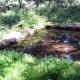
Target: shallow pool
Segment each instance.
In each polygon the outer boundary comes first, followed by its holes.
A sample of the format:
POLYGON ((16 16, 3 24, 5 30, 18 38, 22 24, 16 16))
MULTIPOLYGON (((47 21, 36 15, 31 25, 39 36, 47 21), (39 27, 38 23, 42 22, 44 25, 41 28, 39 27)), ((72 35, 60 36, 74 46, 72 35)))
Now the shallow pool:
POLYGON ((32 37, 30 37, 24 41, 20 42, 19 44, 11 45, 5 49, 15 50, 16 51, 25 53, 30 54, 37 57, 44 57, 51 58, 53 56, 57 58, 65 58, 67 60, 80 60, 80 32, 76 31, 72 31, 60 30, 48 29, 50 30, 43 30, 40 32, 36 34, 32 37))

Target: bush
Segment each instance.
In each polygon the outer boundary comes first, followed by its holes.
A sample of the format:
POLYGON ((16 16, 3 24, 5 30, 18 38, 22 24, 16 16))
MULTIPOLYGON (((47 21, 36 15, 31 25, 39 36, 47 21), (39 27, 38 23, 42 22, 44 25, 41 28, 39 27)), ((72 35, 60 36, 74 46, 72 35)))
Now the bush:
POLYGON ((6 50, 1 50, 0 53, 0 80, 7 80, 5 79, 10 80, 79 80, 80 78, 80 62, 76 61, 78 62, 68 61, 70 60, 59 59, 53 58, 55 57, 49 58, 35 58, 32 56, 28 54, 18 53, 14 51, 8 50, 10 51, 6 50))
POLYGON ((42 17, 42 15, 47 16, 49 16, 51 12, 51 8, 49 6, 45 5, 40 5, 38 9, 37 10, 37 14, 41 15, 42 17))
POLYGON ((68 10, 68 15, 70 15, 70 18, 74 20, 75 21, 76 21, 80 22, 80 18, 79 20, 80 16, 79 13, 80 15, 80 5, 76 5, 74 6, 68 7, 67 12, 68 10))
POLYGON ((66 6, 65 7, 57 6, 54 5, 50 7, 46 5, 40 5, 38 9, 37 8, 37 13, 40 15, 44 15, 47 19, 47 21, 51 22, 49 21, 54 22, 80 22, 80 18, 79 20, 80 14, 79 16, 80 12, 80 5, 66 6))
POLYGON ((3 24, 9 25, 10 26, 14 24, 17 24, 21 19, 21 17, 17 14, 14 12, 9 11, 9 12, 3 14, 3 16, 2 20, 3 24))
POLYGON ((24 9, 26 10, 20 10, 19 15, 21 16, 25 23, 26 27, 34 28, 34 26, 42 21, 44 22, 45 20, 40 16, 35 14, 37 13, 33 12, 33 10, 28 10, 24 9))

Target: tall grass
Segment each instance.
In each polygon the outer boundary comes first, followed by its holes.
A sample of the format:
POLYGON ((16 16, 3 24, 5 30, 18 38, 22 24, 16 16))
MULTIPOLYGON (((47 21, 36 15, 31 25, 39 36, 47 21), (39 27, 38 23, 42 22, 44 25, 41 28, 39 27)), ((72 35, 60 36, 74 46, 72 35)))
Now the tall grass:
POLYGON ((28 54, 18 53, 14 51, 10 51, 4 50, 2 51, 0 51, 0 80, 79 80, 80 78, 80 64, 77 62, 69 61, 62 59, 57 59, 53 57, 51 58, 45 58, 47 57, 39 59, 32 56, 28 54))
POLYGON ((14 12, 15 11, 8 11, 5 13, 0 13, 1 14, 0 17, 0 24, 4 25, 6 28, 6 26, 13 27, 16 25, 18 25, 15 27, 22 28, 28 28, 26 27, 35 28, 33 27, 39 23, 43 22, 46 20, 44 18, 38 15, 36 15, 35 11, 31 9, 30 10, 24 9, 14 12), (22 24, 22 22, 23 22, 23 23, 22 24))
POLYGON ((34 10, 29 10, 23 9, 25 10, 20 10, 20 13, 19 13, 24 21, 26 26, 26 27, 35 28, 33 27, 39 23, 41 23, 45 21, 45 18, 42 17, 38 15, 37 16, 34 10))
POLYGON ((13 11, 7 11, 6 13, 2 13, 2 20, 3 24, 10 26, 11 26, 18 23, 21 19, 21 17, 13 11))

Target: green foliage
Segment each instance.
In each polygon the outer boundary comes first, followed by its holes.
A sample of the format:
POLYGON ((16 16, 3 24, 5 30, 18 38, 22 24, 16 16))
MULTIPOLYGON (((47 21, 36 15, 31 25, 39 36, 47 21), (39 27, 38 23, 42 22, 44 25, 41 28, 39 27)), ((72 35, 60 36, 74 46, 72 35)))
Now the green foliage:
POLYGON ((0 12, 0 26, 2 23, 2 14, 0 12))
POLYGON ((80 22, 79 16, 80 18, 79 13, 80 15, 80 7, 79 3, 76 2, 78 1, 74 0, 66 0, 68 1, 64 0, 51 0, 51 2, 50 6, 46 4, 40 5, 37 10, 37 14, 42 15, 40 16, 45 16, 47 19, 47 21, 51 22, 49 21, 54 22, 80 22), (75 4, 77 3, 77 5, 75 4))
POLYGON ((0 51, 0 80, 50 80, 48 79, 52 80, 56 79, 54 80, 79 80, 80 78, 80 66, 79 62, 75 62, 62 59, 57 59, 53 57, 51 58, 45 58, 47 57, 39 59, 27 54, 20 53, 14 52, 16 51, 12 51, 2 50, 4 51, 0 51))
POLYGON ((3 14, 3 19, 2 17, 3 24, 6 24, 10 26, 17 23, 21 20, 21 17, 17 14, 13 12, 9 11, 10 12, 7 12, 3 14))
POLYGON ((5 25, 4 24, 10 27, 13 26, 16 28, 17 29, 18 28, 20 28, 23 29, 21 28, 25 29, 31 27, 29 28, 34 28, 35 24, 36 26, 37 24, 45 21, 45 19, 38 15, 37 16, 33 10, 27 10, 29 9, 25 10, 27 9, 23 9, 15 12, 13 11, 8 11, 5 13, 1 13, 0 18, 0 24, 3 25, 1 24, 5 25), (14 25, 15 25, 16 26, 14 26, 14 25))
POLYGON ((68 7, 67 12, 68 10, 68 16, 70 16, 74 21, 78 21, 79 23, 80 19, 79 20, 80 14, 79 16, 80 12, 80 5, 76 5, 74 6, 68 7))
POLYGON ((49 21, 54 22, 80 22, 80 18, 79 20, 80 14, 79 16, 80 12, 80 5, 76 5, 72 6, 69 6, 65 8, 59 7, 56 6, 55 8, 55 6, 51 7, 46 8, 48 7, 46 6, 37 10, 40 10, 38 11, 40 15, 44 15, 47 19, 47 21, 51 22, 49 21))
POLYGON ((26 27, 34 28, 34 26, 42 21, 44 22, 44 18, 43 20, 42 17, 38 15, 37 16, 33 10, 27 10, 29 11, 25 10, 20 10, 19 14, 20 14, 25 23, 26 27))

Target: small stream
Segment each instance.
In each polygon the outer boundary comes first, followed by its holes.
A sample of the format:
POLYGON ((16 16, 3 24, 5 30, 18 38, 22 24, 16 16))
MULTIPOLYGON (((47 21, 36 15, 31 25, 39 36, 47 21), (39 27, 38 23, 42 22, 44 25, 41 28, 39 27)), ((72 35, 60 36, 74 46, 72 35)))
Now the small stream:
POLYGON ((6 49, 13 50, 18 51, 16 52, 21 52, 25 53, 30 54, 37 57, 44 57, 51 58, 53 56, 57 58, 63 58, 67 60, 80 60, 80 32, 76 31, 59 30, 58 30, 51 29, 47 30, 43 30, 40 32, 31 37, 28 38, 28 39, 17 44, 8 46, 6 49))

